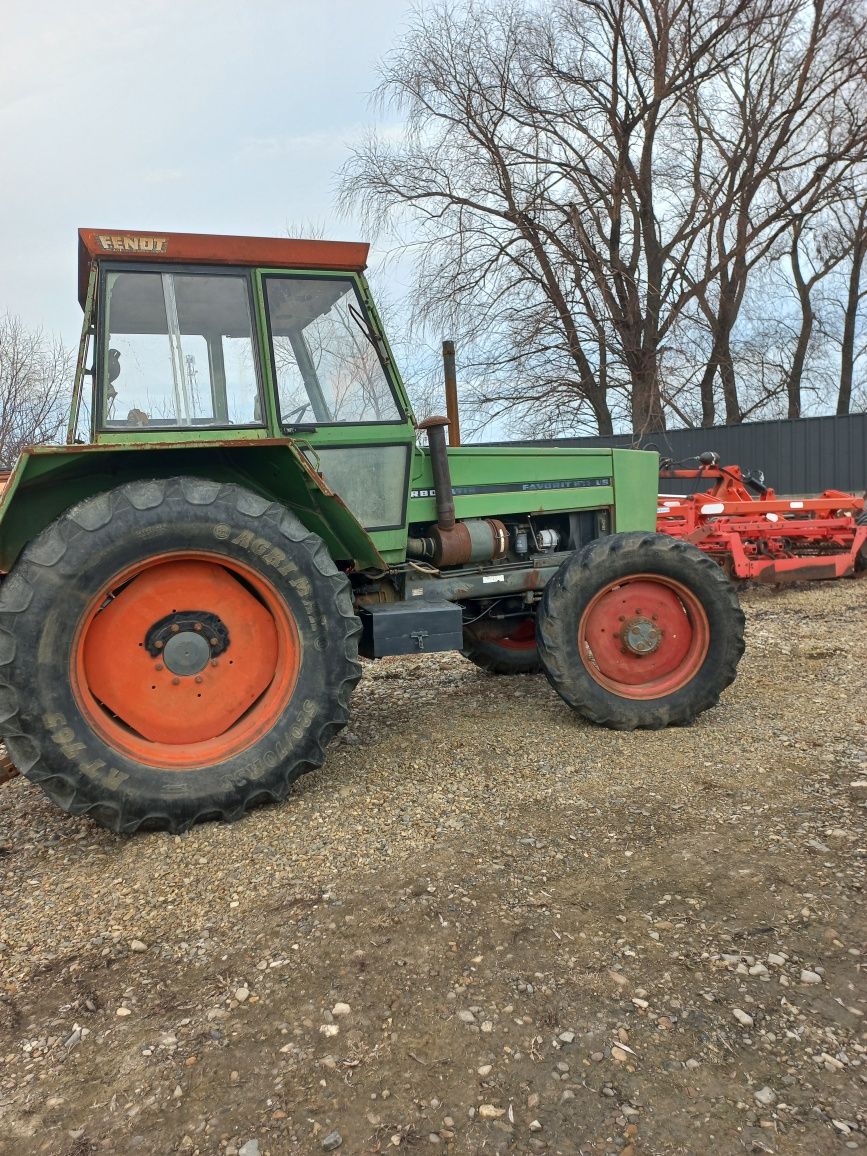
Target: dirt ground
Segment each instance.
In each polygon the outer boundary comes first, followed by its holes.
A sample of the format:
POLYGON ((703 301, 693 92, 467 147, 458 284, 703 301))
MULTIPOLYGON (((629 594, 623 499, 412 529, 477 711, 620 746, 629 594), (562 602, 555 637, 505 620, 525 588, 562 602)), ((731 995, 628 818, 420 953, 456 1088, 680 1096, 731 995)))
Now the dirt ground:
POLYGON ((282 807, 260 810, 232 827, 203 826, 179 838, 154 833, 124 840, 62 814, 22 779, 0 790, 0 1154, 175 1153, 263 1156, 321 1151, 652 1156, 759 1153, 812 1156, 867 1150, 865 806, 854 780, 867 778, 867 581, 746 593, 748 647, 738 680, 716 708, 690 729, 615 735, 577 720, 540 676, 497 680, 453 655, 388 661, 368 666, 355 698, 352 728, 282 807))

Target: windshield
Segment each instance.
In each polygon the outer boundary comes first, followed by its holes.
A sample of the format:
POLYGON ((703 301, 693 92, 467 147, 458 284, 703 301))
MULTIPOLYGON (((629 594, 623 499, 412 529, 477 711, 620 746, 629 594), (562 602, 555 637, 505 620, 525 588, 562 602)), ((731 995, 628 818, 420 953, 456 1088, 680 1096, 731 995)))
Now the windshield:
POLYGON ((384 346, 374 331, 351 278, 290 276, 264 278, 282 425, 389 422, 402 421, 402 415, 383 366, 384 346))
POLYGON ((258 388, 249 297, 249 279, 243 274, 154 272, 137 271, 107 272, 101 361, 102 424, 105 429, 134 426, 165 427, 262 425, 262 409, 258 388))

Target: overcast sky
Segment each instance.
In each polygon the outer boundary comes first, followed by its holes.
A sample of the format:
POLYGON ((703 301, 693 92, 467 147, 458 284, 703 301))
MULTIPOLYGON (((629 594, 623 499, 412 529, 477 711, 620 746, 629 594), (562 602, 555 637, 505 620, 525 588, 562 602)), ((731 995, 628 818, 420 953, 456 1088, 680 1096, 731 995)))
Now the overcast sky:
POLYGON ((315 222, 334 238, 361 239, 351 222, 338 220, 334 207, 335 172, 346 157, 347 144, 374 119, 366 98, 377 82, 376 62, 405 27, 411 8, 410 0, 251 0, 245 8, 236 0, 138 0, 21 0, 4 6, 0 62, 0 307, 77 342, 81 318, 76 296, 76 231, 79 226, 270 235, 284 235, 289 225, 315 222))

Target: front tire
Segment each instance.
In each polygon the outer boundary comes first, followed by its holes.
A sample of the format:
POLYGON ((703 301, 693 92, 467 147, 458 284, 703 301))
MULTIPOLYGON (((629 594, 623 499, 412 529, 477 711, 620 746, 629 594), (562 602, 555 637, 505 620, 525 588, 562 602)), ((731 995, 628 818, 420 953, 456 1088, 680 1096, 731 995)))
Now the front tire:
POLYGON ((87 814, 116 833, 144 827, 181 831, 204 819, 234 820, 257 803, 283 799, 295 777, 323 763, 326 744, 347 722, 349 696, 361 673, 356 651, 359 630, 346 577, 337 571, 322 541, 285 508, 235 485, 181 477, 129 483, 73 506, 29 544, 0 589, 0 731, 16 766, 69 814, 87 814))
POLYGON ((539 653, 547 678, 566 702, 593 722, 618 730, 686 725, 718 702, 721 692, 735 679, 737 664, 744 650, 744 618, 734 588, 718 565, 692 545, 666 535, 638 532, 603 537, 568 558, 545 588, 537 620, 539 653))

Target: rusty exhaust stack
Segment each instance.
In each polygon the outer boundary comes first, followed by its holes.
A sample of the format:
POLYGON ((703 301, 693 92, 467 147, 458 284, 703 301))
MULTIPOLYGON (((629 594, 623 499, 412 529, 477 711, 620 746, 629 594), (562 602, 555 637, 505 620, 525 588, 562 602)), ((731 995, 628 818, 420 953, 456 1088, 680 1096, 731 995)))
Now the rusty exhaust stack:
POLYGON ((440 416, 433 416, 420 423, 419 428, 427 433, 435 493, 437 524, 429 532, 429 537, 407 539, 407 555, 430 559, 438 566, 462 565, 469 562, 488 561, 502 557, 507 553, 509 541, 507 527, 498 519, 471 519, 456 523, 454 499, 444 430, 450 419, 440 416))
POLYGON ((449 425, 449 419, 441 416, 433 416, 420 423, 418 428, 427 432, 433 478, 436 495, 437 525, 440 530, 449 533, 455 529, 455 508, 445 438, 445 427, 449 425))
POLYGON ((444 369, 446 409, 449 427, 449 445, 454 446, 461 446, 461 439, 457 389, 455 355, 455 346, 452 340, 444 340, 442 344, 442 353, 444 369))

